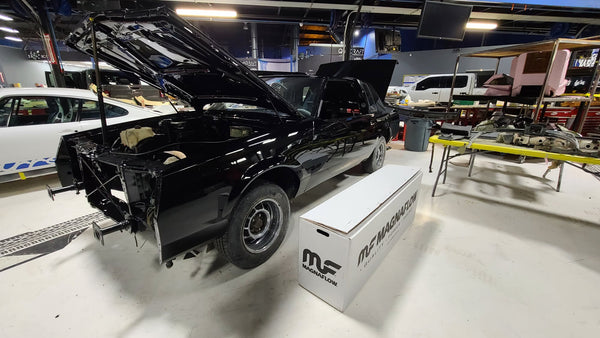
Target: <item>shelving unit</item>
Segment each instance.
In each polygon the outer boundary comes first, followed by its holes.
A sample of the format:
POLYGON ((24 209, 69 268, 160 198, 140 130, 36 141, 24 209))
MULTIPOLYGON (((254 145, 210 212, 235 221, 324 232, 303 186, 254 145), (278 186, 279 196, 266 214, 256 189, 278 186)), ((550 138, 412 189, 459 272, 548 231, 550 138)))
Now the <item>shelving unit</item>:
MULTIPOLYGON (((562 39, 558 39, 526 44, 517 45, 477 52, 462 54, 457 57, 454 72, 454 76, 450 96, 455 100, 492 101, 505 101, 505 106, 509 102, 532 106, 531 112, 531 116, 536 122, 540 117, 541 109, 551 103, 571 101, 580 102, 580 104, 575 122, 575 130, 581 132, 588 116, 589 109, 598 85, 600 74, 599 70, 600 64, 597 58, 592 69, 592 79, 587 96, 569 96, 547 97, 543 95, 548 84, 548 80, 551 69, 558 51, 564 49, 575 51, 588 50, 600 48, 600 40, 586 39, 562 39), (500 59, 508 57, 516 57, 521 54, 530 52, 551 52, 545 75, 538 97, 505 96, 481 96, 453 95, 455 81, 461 58, 469 57, 493 58, 497 59, 495 73, 497 73, 500 59)), ((448 112, 452 107, 452 102, 449 102, 447 108, 448 112)), ((492 108, 488 105, 488 109, 492 108)))

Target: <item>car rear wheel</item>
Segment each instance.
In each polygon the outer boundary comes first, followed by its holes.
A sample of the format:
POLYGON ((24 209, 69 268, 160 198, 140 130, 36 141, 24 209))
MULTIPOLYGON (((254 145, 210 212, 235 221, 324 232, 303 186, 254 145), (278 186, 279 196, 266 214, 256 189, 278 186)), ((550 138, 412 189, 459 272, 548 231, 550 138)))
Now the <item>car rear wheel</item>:
POLYGON ((372 153, 368 159, 363 163, 363 168, 367 173, 371 173, 381 168, 383 165, 385 159, 386 149, 386 145, 385 138, 380 136, 376 141, 376 145, 372 153))
POLYGON ((232 264, 244 269, 254 268, 268 260, 281 244, 287 231, 290 210, 288 196, 279 186, 266 182, 257 182, 257 185, 244 195, 232 212, 228 228, 224 235, 216 240, 216 246, 232 264))

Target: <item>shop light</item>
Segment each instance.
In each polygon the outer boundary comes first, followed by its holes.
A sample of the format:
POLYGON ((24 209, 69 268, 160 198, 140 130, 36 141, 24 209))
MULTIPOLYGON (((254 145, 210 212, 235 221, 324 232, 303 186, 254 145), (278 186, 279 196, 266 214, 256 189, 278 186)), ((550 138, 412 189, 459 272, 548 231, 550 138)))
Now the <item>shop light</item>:
POLYGON ((0 30, 5 32, 12 33, 19 33, 19 31, 18 30, 7 27, 0 27, 0 30))
POLYGON ((482 30, 493 30, 497 28, 498 24, 493 22, 468 22, 466 26, 467 29, 482 30))
POLYGON ((21 38, 10 36, 6 36, 5 39, 18 42, 22 42, 23 40, 21 38))
POLYGON ((356 29, 354 32, 354 36, 357 37, 359 36, 360 32, 360 30, 356 29))
POLYGON ((189 16, 210 17, 229 18, 233 18, 237 17, 237 12, 232 10, 211 10, 197 9, 181 8, 177 8, 176 13, 181 16, 189 16))
POLYGON ((13 21, 13 18, 10 17, 2 14, 0 14, 0 20, 7 21, 13 21))

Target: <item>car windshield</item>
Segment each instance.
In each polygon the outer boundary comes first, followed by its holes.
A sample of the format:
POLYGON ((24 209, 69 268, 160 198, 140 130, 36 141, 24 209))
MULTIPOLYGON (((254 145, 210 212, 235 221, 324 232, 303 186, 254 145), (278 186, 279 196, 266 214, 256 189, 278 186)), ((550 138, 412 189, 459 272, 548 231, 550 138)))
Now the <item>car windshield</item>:
POLYGON ((296 108, 296 110, 305 116, 317 116, 320 97, 324 80, 321 78, 297 76, 299 77, 277 77, 265 79, 265 82, 273 88, 285 99, 296 108))

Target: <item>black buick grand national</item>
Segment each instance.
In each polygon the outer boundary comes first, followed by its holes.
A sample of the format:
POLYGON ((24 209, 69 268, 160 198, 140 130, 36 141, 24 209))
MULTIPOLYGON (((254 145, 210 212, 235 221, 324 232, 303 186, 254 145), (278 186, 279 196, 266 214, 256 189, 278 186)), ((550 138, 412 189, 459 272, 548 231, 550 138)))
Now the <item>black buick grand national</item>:
POLYGON ((260 78, 196 28, 166 9, 136 12, 113 12, 97 15, 84 22, 68 39, 68 45, 92 55, 92 24, 95 30, 98 58, 126 71, 130 71, 163 91, 188 102, 195 110, 156 118, 109 126, 103 136, 100 129, 73 134, 62 138, 57 157, 57 168, 62 185, 84 190, 89 203, 114 220, 114 225, 102 228, 95 226, 94 233, 98 239, 115 230, 128 230, 133 233, 152 230, 159 249, 159 261, 168 265, 177 257, 211 242, 234 264, 242 268, 253 268, 263 263, 277 250, 285 236, 290 216, 289 200, 326 180, 360 164, 370 173, 382 166, 388 141, 398 130, 398 115, 381 102, 396 61, 374 61, 344 62, 323 66, 319 76, 273 74, 260 78))

